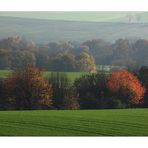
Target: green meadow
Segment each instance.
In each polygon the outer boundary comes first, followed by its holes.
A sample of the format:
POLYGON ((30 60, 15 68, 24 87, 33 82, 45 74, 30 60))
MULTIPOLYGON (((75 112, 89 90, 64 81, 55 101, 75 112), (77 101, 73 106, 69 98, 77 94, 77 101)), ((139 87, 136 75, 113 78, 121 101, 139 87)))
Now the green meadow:
MULTIPOLYGON (((82 76, 83 75, 89 74, 86 72, 58 72, 60 73, 64 73, 62 74, 66 73, 67 77, 70 78, 70 79, 72 82, 76 79, 82 76)), ((5 78, 9 75, 11 71, 9 70, 0 70, 0 78, 5 78)), ((45 72, 44 73, 44 77, 47 78, 49 77, 52 72, 51 71, 47 71, 45 72)))
POLYGON ((5 78, 9 75, 10 71, 11 70, 0 70, 0 78, 5 78))
POLYGON ((115 109, 113 110, 64 110, 32 111, 0 111, 0 135, 3 136, 148 136, 148 109, 115 109))

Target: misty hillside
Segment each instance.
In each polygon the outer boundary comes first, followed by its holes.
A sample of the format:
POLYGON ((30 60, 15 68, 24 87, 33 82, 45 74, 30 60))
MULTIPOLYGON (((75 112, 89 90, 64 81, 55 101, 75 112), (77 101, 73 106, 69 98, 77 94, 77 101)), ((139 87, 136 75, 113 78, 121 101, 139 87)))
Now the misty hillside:
POLYGON ((76 12, 70 11, 32 11, 18 11, 20 12, 14 11, 1 11, 0 14, 0 16, 14 17, 25 18, 37 19, 56 20, 75 21, 80 21, 99 22, 126 22, 126 23, 130 21, 131 22, 136 22, 140 23, 144 22, 148 22, 148 12, 140 12, 142 11, 134 12, 130 12, 124 11, 120 12, 112 11, 74 11, 76 12))
POLYGON ((104 39, 111 42, 119 38, 129 38, 127 39, 134 38, 143 38, 148 39, 148 23, 142 23, 136 22, 138 23, 130 22, 132 23, 114 22, 97 22, 77 21, 73 21, 53 20, 33 19, 23 18, 11 17, 7 17, 1 16, 0 19, 0 39, 5 38, 9 36, 21 36, 39 43, 43 43, 62 40, 63 41, 84 41, 90 39, 97 39, 99 38, 104 39))

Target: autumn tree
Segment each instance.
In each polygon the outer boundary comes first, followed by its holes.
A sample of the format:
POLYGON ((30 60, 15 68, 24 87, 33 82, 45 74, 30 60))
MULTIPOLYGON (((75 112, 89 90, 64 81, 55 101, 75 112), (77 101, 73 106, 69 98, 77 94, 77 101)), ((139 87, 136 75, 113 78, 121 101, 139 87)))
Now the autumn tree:
POLYGON ((148 59, 147 54, 148 56, 148 49, 147 51, 148 47, 148 40, 144 39, 139 39, 139 41, 138 39, 134 45, 134 48, 135 52, 134 53, 134 57, 137 62, 138 65, 143 66, 148 66, 148 59))
POLYGON ((10 51, 10 49, 14 51, 17 50, 33 51, 35 51, 37 50, 37 47, 35 43, 31 41, 25 39, 18 36, 16 37, 10 37, 0 40, 0 48, 5 49, 9 49, 10 51))
POLYGON ((35 55, 31 52, 29 51, 24 51, 18 50, 11 53, 11 59, 10 57, 11 61, 11 69, 14 69, 26 67, 27 65, 31 63, 33 65, 35 65, 36 61, 35 55))
POLYGON ((116 99, 120 99, 122 103, 129 104, 127 105, 134 104, 138 104, 142 102, 144 97, 145 89, 140 82, 137 77, 133 75, 133 74, 125 70, 121 71, 117 71, 112 73, 109 78, 107 84, 108 89, 110 90, 115 98, 116 99))
POLYGON ((10 50, 4 49, 0 49, 0 69, 9 69, 11 64, 10 59, 9 61, 10 57, 10 50))
POLYGON ((131 67, 135 67, 136 63, 136 61, 132 58, 134 50, 132 46, 132 45, 129 40, 125 39, 118 39, 112 46, 114 53, 113 51, 112 60, 112 65, 125 66, 131 67))
POLYGON ((96 66, 95 61, 93 57, 93 56, 86 52, 82 52, 79 56, 76 57, 77 65, 79 71, 83 71, 92 73, 96 73, 96 66))
POLYGON ((69 72, 76 71, 76 63, 75 56, 72 54, 68 54, 68 53, 66 54, 60 54, 56 56, 56 57, 52 59, 49 65, 49 69, 52 71, 57 71, 64 72, 64 71, 66 72, 71 71, 69 72))
POLYGON ((110 64, 110 55, 111 57, 113 50, 112 52, 111 43, 107 42, 102 39, 92 39, 94 40, 89 40, 83 43, 83 47, 85 44, 86 48, 87 46, 89 50, 88 50, 93 56, 95 60, 96 64, 106 65, 110 64))
POLYGON ((36 61, 36 66, 40 68, 48 70, 49 68, 49 64, 50 60, 47 49, 43 46, 41 46, 39 50, 35 53, 36 61))
POLYGON ((51 84, 48 83, 43 77, 43 73, 37 68, 31 65, 27 65, 24 69, 18 69, 12 72, 10 76, 4 81, 4 84, 5 92, 9 101, 15 108, 16 109, 34 109, 45 108, 43 107, 49 108, 52 104, 52 94, 53 92, 51 84))

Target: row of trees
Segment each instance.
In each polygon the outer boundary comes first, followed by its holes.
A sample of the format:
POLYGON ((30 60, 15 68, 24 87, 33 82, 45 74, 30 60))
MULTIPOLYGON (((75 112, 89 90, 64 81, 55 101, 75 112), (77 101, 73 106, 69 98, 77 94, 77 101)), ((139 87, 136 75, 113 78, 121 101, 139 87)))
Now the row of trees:
POLYGON ((26 40, 19 37, 12 37, 6 39, 0 40, 0 69, 14 69, 24 67, 28 64, 31 63, 31 64, 46 70, 57 71, 81 71, 92 72, 96 72, 96 68, 95 61, 93 57, 89 52, 90 51, 82 51, 77 54, 71 52, 70 50, 72 49, 72 45, 68 43, 60 43, 62 44, 55 43, 51 43, 47 45, 37 45, 31 41, 26 41, 26 40))
POLYGON ((39 69, 32 65, 28 65, 24 68, 18 69, 11 73, 9 77, 1 81, 0 82, 0 109, 15 109, 19 110, 24 109, 87 109, 110 108, 118 108, 141 107, 148 107, 147 91, 148 85, 145 80, 146 79, 145 75, 148 75, 148 69, 144 68, 145 67, 141 68, 139 73, 137 73, 137 76, 125 70, 119 71, 114 72, 108 75, 102 74, 100 73, 85 75, 77 79, 72 83, 66 74, 60 73, 51 73, 48 79, 43 78, 43 73, 39 69), (146 84, 140 82, 141 78, 145 79, 141 82, 145 82, 146 84))
POLYGON ((19 67, 26 66, 29 62, 45 70, 56 71, 79 71, 96 72, 96 65, 111 65, 126 66, 132 69, 136 69, 142 66, 148 66, 148 49, 148 40, 142 39, 135 40, 121 39, 116 40, 115 43, 110 43, 105 41, 101 39, 95 40, 89 40, 83 43, 73 42, 53 42, 46 44, 42 44, 38 45, 31 41, 26 41, 25 39, 18 37, 8 37, 10 38, 0 40, 0 69, 14 69, 19 67))
POLYGON ((136 76, 135 76, 131 73, 125 70, 121 71, 118 71, 114 72, 110 75, 98 74, 86 75, 75 81, 75 85, 78 91, 79 96, 80 100, 80 104, 81 108, 87 109, 88 108, 127 108, 132 107, 136 105, 141 104, 145 101, 143 99, 145 92, 145 87, 143 87, 141 83, 136 76))
POLYGON ((39 69, 34 66, 29 64, 25 68, 21 68, 17 69, 10 74, 7 79, 1 79, 0 84, 0 109, 14 109, 18 110, 33 109, 78 109, 79 107, 78 99, 74 97, 76 97, 76 93, 74 88, 71 84, 68 78, 65 74, 55 73, 51 73, 49 79, 45 79, 43 76, 43 72, 39 69))

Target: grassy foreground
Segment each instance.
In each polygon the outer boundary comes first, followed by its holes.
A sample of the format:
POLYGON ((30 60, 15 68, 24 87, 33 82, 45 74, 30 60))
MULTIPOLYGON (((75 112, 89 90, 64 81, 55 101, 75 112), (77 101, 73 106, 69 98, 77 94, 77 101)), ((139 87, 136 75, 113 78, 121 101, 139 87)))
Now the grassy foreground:
POLYGON ((0 135, 3 136, 144 136, 144 135, 148 136, 148 109, 123 109, 119 110, 64 110, 55 111, 57 110, 43 111, 0 111, 0 135))

